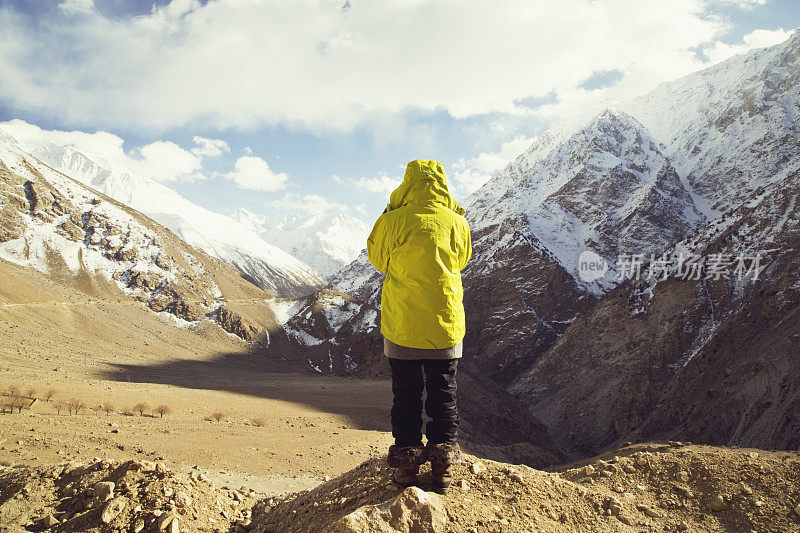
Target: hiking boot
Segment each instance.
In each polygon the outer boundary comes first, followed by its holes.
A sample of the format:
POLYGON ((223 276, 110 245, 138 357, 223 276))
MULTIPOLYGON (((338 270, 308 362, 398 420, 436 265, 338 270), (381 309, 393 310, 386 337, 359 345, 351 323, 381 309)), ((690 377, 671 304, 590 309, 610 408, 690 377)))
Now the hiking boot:
POLYGON ((450 487, 452 480, 452 464, 460 463, 462 459, 459 444, 449 444, 445 443, 435 444, 428 443, 426 448, 427 456, 431 463, 432 481, 434 491, 441 494, 446 494, 450 487))
POLYGON ((414 468, 399 468, 395 469, 392 480, 394 483, 402 487, 417 486, 419 485, 418 472, 419 474, 419 467, 414 468))
POLYGON ((426 461, 426 448, 420 444, 419 445, 402 447, 395 445, 390 446, 387 458, 388 465, 396 469, 393 476, 393 482, 403 487, 405 487, 418 484, 418 480, 419 466, 426 461))
POLYGON ((446 494, 449 490, 452 480, 452 466, 435 463, 432 463, 431 467, 432 479, 432 483, 434 491, 440 494, 446 494))

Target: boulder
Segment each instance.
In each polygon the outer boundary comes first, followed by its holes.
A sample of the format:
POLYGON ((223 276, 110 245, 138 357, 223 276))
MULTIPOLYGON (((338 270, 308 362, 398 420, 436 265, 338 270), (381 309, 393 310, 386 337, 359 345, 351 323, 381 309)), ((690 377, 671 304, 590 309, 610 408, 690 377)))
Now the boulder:
POLYGON ((413 486, 407 488, 393 500, 380 505, 374 505, 364 506, 345 516, 329 527, 328 533, 365 533, 370 532, 385 533, 404 532, 425 533, 435 533, 443 530, 447 521, 447 515, 439 496, 413 486))

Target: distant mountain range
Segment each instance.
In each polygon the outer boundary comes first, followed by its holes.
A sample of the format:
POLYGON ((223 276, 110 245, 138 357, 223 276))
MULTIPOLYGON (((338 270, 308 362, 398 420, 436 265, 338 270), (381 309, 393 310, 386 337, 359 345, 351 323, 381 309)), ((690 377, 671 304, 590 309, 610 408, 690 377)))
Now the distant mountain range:
POLYGON ((346 265, 353 261, 366 246, 366 241, 370 228, 362 221, 343 212, 323 212, 311 214, 296 213, 270 217, 253 213, 243 208, 228 215, 256 233, 266 241, 275 245, 311 266, 324 277, 328 279, 346 265))

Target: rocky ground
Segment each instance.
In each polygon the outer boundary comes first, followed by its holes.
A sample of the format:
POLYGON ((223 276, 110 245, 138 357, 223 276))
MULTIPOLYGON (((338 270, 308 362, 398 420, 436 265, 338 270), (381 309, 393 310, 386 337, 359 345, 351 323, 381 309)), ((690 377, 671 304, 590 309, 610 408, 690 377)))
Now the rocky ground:
POLYGON ((384 457, 374 457, 342 475, 307 491, 271 496, 244 487, 220 486, 196 469, 182 475, 161 462, 134 460, 122 462, 97 458, 86 463, 64 462, 40 467, 0 466, 0 529, 7 531, 154 531, 315 532, 413 531, 420 532, 620 531, 800 531, 800 453, 709 447, 672 442, 631 445, 583 462, 546 471, 491 461, 468 455, 456 469, 454 488, 444 497, 427 491, 430 481, 424 468, 420 488, 402 489, 391 484, 384 457))

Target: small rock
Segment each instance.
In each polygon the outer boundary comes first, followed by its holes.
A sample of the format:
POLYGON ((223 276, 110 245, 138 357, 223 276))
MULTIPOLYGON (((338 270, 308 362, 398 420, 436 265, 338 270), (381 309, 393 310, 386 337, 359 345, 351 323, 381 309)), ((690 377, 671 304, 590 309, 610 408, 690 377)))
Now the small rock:
POLYGON ((586 476, 590 476, 595 473, 596 470, 595 469, 591 464, 584 466, 584 472, 586 476))
POLYGON ((470 465, 470 470, 472 474, 479 474, 485 472, 486 472, 487 469, 485 465, 481 462, 475 462, 470 465))
POLYGON ((502 483, 503 479, 499 476, 497 475, 493 475, 491 478, 492 482, 497 483, 502 483))
POLYGON ((613 488, 614 491, 620 493, 626 492, 625 491, 625 489, 623 485, 619 484, 615 484, 613 488))
POLYGON ((332 478, 328 475, 326 475, 323 477, 323 481, 326 482, 330 481, 331 479, 332 478))
POLYGON ((184 492, 180 492, 176 494, 175 499, 176 505, 179 507, 187 507, 191 505, 192 501, 190 496, 184 492))
POLYGON ((252 529, 253 525, 252 520, 248 519, 244 519, 246 520, 241 520, 237 522, 237 526, 242 528, 246 531, 250 531, 252 529))
POLYGON ((684 531, 690 530, 689 529, 689 524, 685 521, 681 521, 678 525, 679 530, 684 531))
POLYGON ((623 471, 629 474, 632 474, 636 472, 636 468, 632 465, 626 464, 623 467, 623 471))
POLYGON ((171 519, 168 529, 168 533, 179 533, 179 521, 177 517, 175 517, 172 521, 171 519))
POLYGON ((800 504, 796 505, 793 510, 795 514, 799 517, 800 517, 800 504))
POLYGON ((619 521, 627 525, 631 526, 635 525, 635 523, 631 518, 626 515, 620 514, 616 515, 616 516, 619 521))
POLYGON ((646 466, 648 465, 648 461, 646 457, 644 456, 638 456, 636 460, 636 464, 639 466, 646 466))
POLYGON ((609 510, 612 515, 617 515, 621 512, 622 508, 622 504, 617 498, 611 497, 608 501, 607 505, 607 509, 609 510))
POLYGON ((717 512, 722 511, 726 508, 726 504, 721 494, 717 494, 712 497, 709 501, 707 505, 710 510, 717 512))
POLYGON ((676 479, 681 482, 685 483, 689 481, 689 473, 685 471, 679 471, 676 475, 676 479))
POLYGON ((174 513, 162 513, 158 518, 156 522, 158 530, 162 531, 167 529, 167 528, 176 517, 174 513))
POLYGON ((740 482, 740 487, 743 493, 747 495, 752 495, 753 493, 753 489, 751 488, 743 482, 740 482))
POLYGON ((143 519, 138 519, 135 523, 133 527, 133 533, 141 533, 145 527, 145 523, 143 519))
POLYGON ((49 514, 44 518, 43 523, 44 527, 49 529, 60 523, 60 521, 51 514, 49 514))
POLYGON ((108 502, 101 514, 101 520, 104 524, 108 524, 112 521, 124 510, 126 503, 124 499, 120 498, 115 498, 108 502))
POLYGON ((100 503, 105 502, 113 498, 114 494, 115 484, 114 482, 107 481, 105 482, 99 482, 94 485, 93 491, 93 495, 100 503))
POLYGON ((561 523, 566 523, 568 519, 568 515, 564 512, 561 512, 558 518, 561 523))
POLYGON ((464 491, 468 491, 470 487, 466 480, 462 479, 457 483, 457 485, 460 489, 464 491))

